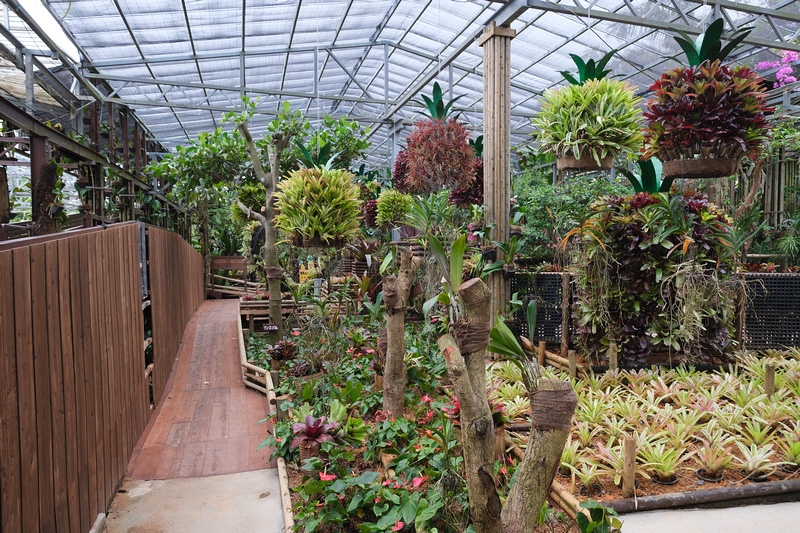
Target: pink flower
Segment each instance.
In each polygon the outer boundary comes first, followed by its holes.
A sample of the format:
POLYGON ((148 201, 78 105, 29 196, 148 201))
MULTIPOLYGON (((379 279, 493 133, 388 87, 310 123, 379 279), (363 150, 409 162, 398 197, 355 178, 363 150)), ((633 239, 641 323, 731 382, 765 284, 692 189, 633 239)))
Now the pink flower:
POLYGON ((277 442, 282 442, 283 440, 282 438, 278 437, 276 437, 275 440, 277 442))
POLYGON ((381 497, 379 496, 378 495, 375 499, 375 503, 378 503, 382 501, 381 497))
POLYGON ((292 330, 291 333, 292 336, 296 336, 295 337, 300 335, 300 332, 297 330, 292 330))
POLYGON ((426 395, 424 395, 423 394, 422 401, 426 403, 430 403, 434 400, 426 395))
POLYGON ((374 354, 375 352, 375 350, 370 348, 371 349, 367 349, 366 352, 368 354, 374 354))
POLYGON ((500 472, 504 474, 508 473, 507 472, 507 470, 505 466, 503 466, 500 468, 500 472))
POLYGON ((322 507, 323 505, 323 503, 321 502, 317 502, 316 505, 318 507, 322 507))
POLYGON ((422 477, 417 477, 413 478, 413 487, 417 488, 418 487, 424 482, 429 479, 429 476, 424 476, 422 477))
POLYGON ((332 474, 328 474, 321 472, 319 474, 320 479, 324 481, 330 481, 336 479, 336 475, 332 474))
POLYGON ((395 525, 392 529, 392 531, 398 531, 402 530, 405 524, 401 521, 397 521, 395 525))

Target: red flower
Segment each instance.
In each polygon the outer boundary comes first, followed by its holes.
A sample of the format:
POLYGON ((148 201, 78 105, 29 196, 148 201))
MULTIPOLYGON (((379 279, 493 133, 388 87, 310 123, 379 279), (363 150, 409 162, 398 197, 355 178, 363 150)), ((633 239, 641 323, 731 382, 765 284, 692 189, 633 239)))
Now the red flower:
POLYGON ((319 474, 320 479, 324 481, 330 481, 336 479, 337 476, 333 474, 328 474, 321 472, 319 474))
POLYGON ((413 478, 413 487, 417 488, 418 487, 424 482, 429 479, 429 476, 424 476, 422 477, 417 477, 413 478))
POLYGON ((397 521, 395 525, 392 529, 392 531, 398 531, 402 530, 405 524, 401 521, 397 521))

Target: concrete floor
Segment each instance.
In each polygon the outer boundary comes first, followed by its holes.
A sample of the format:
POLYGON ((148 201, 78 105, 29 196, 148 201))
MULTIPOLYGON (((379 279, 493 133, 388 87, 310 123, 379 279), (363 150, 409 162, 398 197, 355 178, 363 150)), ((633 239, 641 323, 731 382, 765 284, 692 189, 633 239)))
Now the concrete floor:
POLYGON ((800 531, 800 502, 769 505, 736 507, 724 509, 701 509, 666 511, 651 511, 622 515, 623 524, 622 533, 749 533, 758 532, 781 533, 794 533, 800 531))
POLYGON ((193 533, 211 531, 218 533, 249 533, 255 531, 262 533, 284 533, 284 528, 277 468, 208 477, 145 481, 126 479, 114 500, 107 518, 106 531, 112 533, 193 533))

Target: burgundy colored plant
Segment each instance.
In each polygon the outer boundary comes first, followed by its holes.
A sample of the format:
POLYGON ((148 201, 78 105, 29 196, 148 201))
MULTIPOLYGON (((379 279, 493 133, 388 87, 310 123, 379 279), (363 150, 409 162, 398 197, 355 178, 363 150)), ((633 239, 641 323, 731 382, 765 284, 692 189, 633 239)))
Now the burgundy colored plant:
POLYGON ((412 188, 411 184, 408 181, 408 167, 407 163, 408 159, 408 152, 405 150, 400 150, 396 156, 392 174, 393 188, 405 193, 412 194, 419 192, 412 188))
POLYGON ((772 110, 766 107, 765 93, 759 75, 748 67, 731 67, 716 61, 689 68, 679 67, 666 73, 649 88, 656 94, 647 102, 644 157, 656 156, 663 161, 695 158, 696 156, 738 159, 745 155, 755 157, 761 150, 767 138, 768 126, 765 113, 772 110))
POLYGON ((310 441, 320 443, 334 439, 329 432, 340 425, 334 422, 330 423, 325 423, 327 417, 323 416, 316 418, 307 414, 305 422, 295 423, 292 427, 292 432, 296 435, 291 444, 292 449, 297 448, 301 442, 310 441))
POLYGON ((371 228, 377 228, 377 223, 378 203, 376 199, 374 199, 366 202, 363 206, 361 211, 361 215, 365 225, 371 228))
POLYGON ((474 151, 469 142, 469 132, 465 126, 453 118, 446 120, 423 119, 417 122, 414 130, 407 139, 406 157, 407 175, 404 181, 413 192, 433 192, 446 187, 462 187, 467 185, 474 176, 474 151))
POLYGON ((484 200, 484 188, 483 161, 483 157, 475 157, 475 169, 473 178, 464 186, 452 189, 448 199, 449 203, 463 209, 467 209, 472 205, 482 205, 484 200))

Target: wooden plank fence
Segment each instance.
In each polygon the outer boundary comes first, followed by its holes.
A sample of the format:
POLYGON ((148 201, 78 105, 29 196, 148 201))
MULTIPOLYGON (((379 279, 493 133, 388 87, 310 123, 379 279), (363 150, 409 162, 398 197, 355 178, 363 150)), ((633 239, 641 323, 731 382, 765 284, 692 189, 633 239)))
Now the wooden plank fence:
MULTIPOLYGON (((143 325, 138 224, 131 223, 0 243, 0 532, 88 532, 98 513, 106 511, 118 488, 135 445, 150 418, 149 393, 144 371, 143 325)), ((186 323, 201 297, 202 268, 197 272, 173 261, 166 265, 157 264, 158 279, 174 279, 166 297, 159 293, 157 301, 179 300, 177 292, 194 276, 196 290, 187 296, 178 317, 186 323)), ((198 265, 201 258, 190 257, 188 247, 176 234, 157 235, 159 259, 176 257, 198 265)), ((173 350, 169 358, 161 347, 161 380, 169 374, 183 331, 183 327, 162 334, 160 341, 173 350)))
POLYGON ((203 274, 203 262, 201 256, 187 243, 173 233, 154 227, 148 227, 148 250, 153 332, 154 365, 153 370, 153 390, 154 404, 158 402, 166 386, 186 325, 204 299, 203 274))

